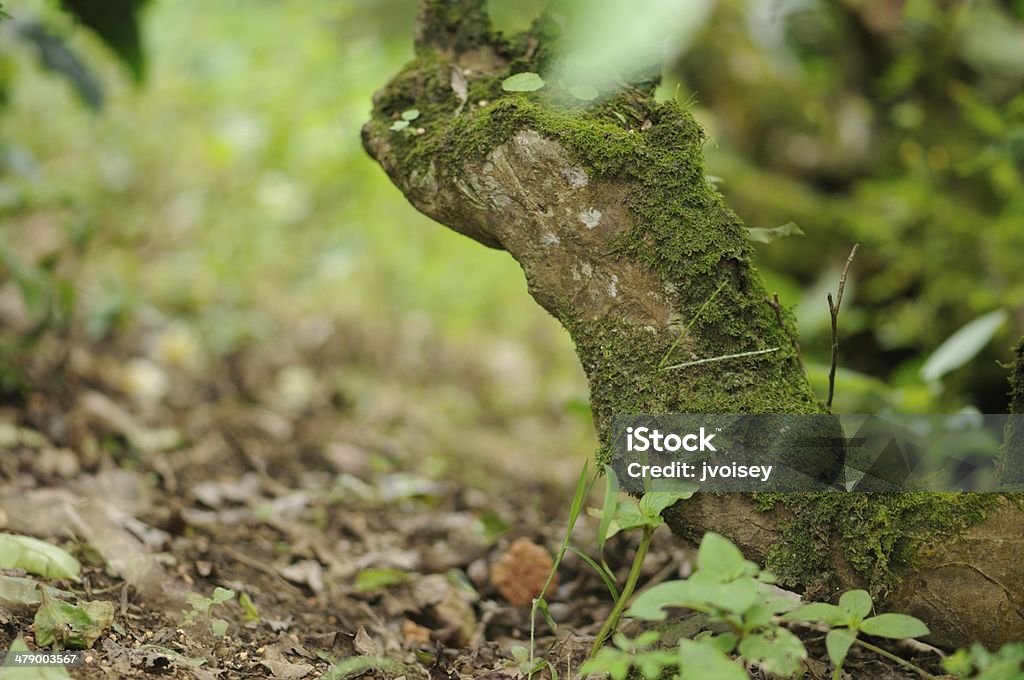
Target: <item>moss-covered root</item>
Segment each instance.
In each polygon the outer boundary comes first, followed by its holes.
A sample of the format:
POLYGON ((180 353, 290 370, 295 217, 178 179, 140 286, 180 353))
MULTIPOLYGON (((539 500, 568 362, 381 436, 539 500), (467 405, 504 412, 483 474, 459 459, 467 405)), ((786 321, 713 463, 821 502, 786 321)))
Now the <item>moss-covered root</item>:
POLYGON ((1015 358, 1009 378, 1010 386, 1010 404, 1009 411, 1013 416, 1008 423, 1005 431, 1003 452, 999 472, 1001 484, 1024 491, 1024 338, 1022 338, 1015 348, 1014 353, 1015 358))
POLYGON ((1024 531, 1024 510, 1010 497, 993 494, 919 494, 855 494, 743 496, 698 496, 672 509, 671 524, 693 540, 709 530, 731 537, 750 558, 760 560, 777 573, 784 584, 802 587, 809 598, 834 601, 839 592, 852 588, 870 589, 882 609, 915 615, 928 623, 932 633, 928 640, 942 647, 957 647, 976 640, 990 646, 1024 638, 1024 531))

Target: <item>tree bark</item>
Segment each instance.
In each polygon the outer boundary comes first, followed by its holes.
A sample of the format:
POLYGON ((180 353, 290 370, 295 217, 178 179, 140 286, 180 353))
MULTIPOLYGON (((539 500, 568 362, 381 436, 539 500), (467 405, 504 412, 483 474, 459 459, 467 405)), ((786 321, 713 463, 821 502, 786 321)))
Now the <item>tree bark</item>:
MULTIPOLYGON (((557 16, 544 15, 529 33, 509 41, 492 32, 481 0, 420 0, 415 58, 375 97, 373 116, 363 129, 364 146, 418 211, 487 246, 504 249, 522 266, 531 295, 569 330, 590 383, 592 409, 604 456, 607 452, 611 416, 618 413, 816 413, 824 409, 811 392, 794 347, 795 330, 788 311, 777 316, 751 263, 751 249, 741 223, 705 175, 702 154, 703 132, 689 113, 672 102, 656 103, 650 87, 630 86, 587 106, 552 85, 536 93, 503 93, 500 82, 511 73, 544 70, 558 49, 557 16), (391 129, 412 108, 420 113, 407 128, 391 129), (671 366, 709 359, 715 360, 677 369, 671 366)), ((977 639, 991 644, 1024 636, 1024 543, 1021 507, 997 495, 829 494, 778 496, 704 495, 675 507, 666 517, 675 532, 696 539, 707 529, 720 532, 814 597, 829 597, 841 588, 868 587, 889 606, 927 620, 936 643, 950 645, 977 639)))

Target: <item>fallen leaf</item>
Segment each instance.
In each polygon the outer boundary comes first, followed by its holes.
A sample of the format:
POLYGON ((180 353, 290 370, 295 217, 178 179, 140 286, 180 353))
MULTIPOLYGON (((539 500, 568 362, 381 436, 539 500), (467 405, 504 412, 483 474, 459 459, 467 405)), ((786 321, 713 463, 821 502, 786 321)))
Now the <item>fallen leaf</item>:
POLYGON ((90 601, 75 605, 52 598, 44 590, 41 604, 34 617, 34 628, 36 643, 42 647, 50 647, 54 649, 82 649, 91 648, 94 643, 113 622, 114 610, 113 603, 106 601, 90 601))
MULTIPOLYGON (((490 572, 491 582, 508 602, 516 606, 524 606, 532 603, 533 598, 539 595, 553 566, 553 561, 547 550, 524 536, 518 539, 491 565, 490 572)), ((558 585, 556 573, 551 587, 558 585)))
POLYGON ((81 572, 81 566, 77 559, 59 547, 31 537, 11 534, 0 534, 0 568, 13 569, 20 569, 46 578, 78 580, 81 572))

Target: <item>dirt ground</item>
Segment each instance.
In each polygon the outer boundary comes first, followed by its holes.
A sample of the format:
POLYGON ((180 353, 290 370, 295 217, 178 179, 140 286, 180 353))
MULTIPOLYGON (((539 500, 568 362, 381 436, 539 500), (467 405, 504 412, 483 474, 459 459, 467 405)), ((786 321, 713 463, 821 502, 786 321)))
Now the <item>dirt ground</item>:
MULTIPOLYGON (((89 651, 86 666, 69 670, 74 678, 406 677, 427 679, 522 677, 530 634, 529 604, 509 602, 529 590, 562 540, 569 503, 585 450, 593 444, 586 420, 553 403, 515 404, 515 365, 497 370, 476 356, 446 348, 423 331, 381 335, 313 319, 296 325, 280 343, 260 345, 218 361, 198 361, 181 331, 93 344, 66 337, 42 343, 27 370, 35 390, 0 410, 0 530, 37 536, 66 548, 85 565, 81 582, 53 582, 83 600, 109 600, 115 607, 114 622, 89 651), (188 621, 188 592, 208 596, 218 587, 233 590, 235 598, 213 607, 210 616, 228 621, 227 633, 216 635, 208 617, 188 621)), ((565 678, 574 676, 611 604, 600 579, 569 552, 548 600, 557 631, 538 621, 536 650, 565 678)), ((660 532, 644 568, 644 583, 687 575, 693 548, 660 532)), ((0 603, 0 650, 21 634, 33 649, 33 608, 0 603)), ((916 677, 855 649, 847 668, 854 678, 916 677)), ((610 565, 625 579, 636 538, 615 536, 606 550, 610 565)), ((800 631, 812 654, 807 677, 829 678, 821 633, 800 631)), ((893 649, 934 670, 938 656, 922 646, 893 649)), ((592 552, 596 521, 582 519, 573 543, 592 552)), ((680 635, 701 630, 700 616, 676 622, 680 635)))

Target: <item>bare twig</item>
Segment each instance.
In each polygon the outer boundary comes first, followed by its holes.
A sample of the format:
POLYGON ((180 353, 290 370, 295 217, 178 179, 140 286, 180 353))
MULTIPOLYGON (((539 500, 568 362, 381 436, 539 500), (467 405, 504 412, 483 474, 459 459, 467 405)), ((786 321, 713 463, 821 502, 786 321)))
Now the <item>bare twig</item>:
POLYGON ((859 243, 853 246, 841 274, 836 297, 834 302, 831 292, 827 296, 831 320, 831 335, 832 339, 831 352, 831 363, 829 375, 829 386, 827 402, 827 409, 831 410, 834 394, 835 377, 838 363, 838 317, 849 270, 853 260, 859 247, 859 243))
POLYGON ((771 353, 779 351, 782 347, 775 347, 767 349, 718 356, 701 359, 678 364, 666 367, 660 370, 670 370, 682 368, 709 363, 734 359, 771 353))

